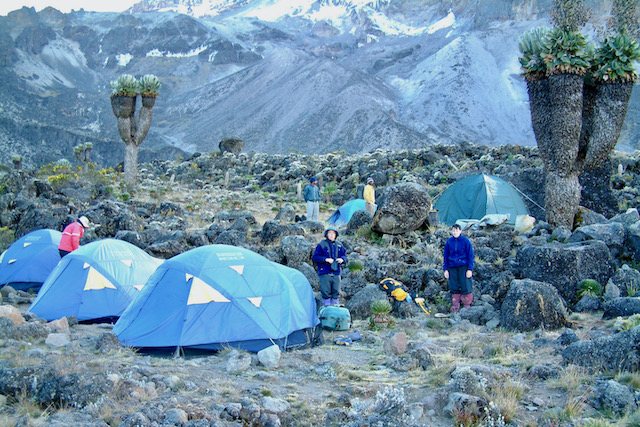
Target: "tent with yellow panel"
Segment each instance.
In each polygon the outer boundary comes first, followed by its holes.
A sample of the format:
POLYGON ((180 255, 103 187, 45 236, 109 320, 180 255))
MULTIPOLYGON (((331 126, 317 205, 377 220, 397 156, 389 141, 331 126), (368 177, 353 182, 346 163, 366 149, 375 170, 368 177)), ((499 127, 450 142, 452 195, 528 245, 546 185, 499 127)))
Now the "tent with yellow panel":
POLYGON ((141 249, 127 242, 115 239, 101 239, 82 246, 64 257, 43 284, 29 311, 46 320, 53 320, 68 316, 76 316, 79 321, 114 320, 119 317, 143 287, 146 282, 162 261, 152 257, 141 249))
POLYGON ((156 271, 136 298, 119 319, 113 330, 124 345, 134 347, 172 349, 177 347, 210 350, 232 347, 257 352, 276 343, 283 349, 309 344, 317 334, 319 321, 316 314, 316 304, 312 289, 306 277, 299 271, 273 262, 250 250, 228 245, 209 245, 190 250, 165 261, 156 271))

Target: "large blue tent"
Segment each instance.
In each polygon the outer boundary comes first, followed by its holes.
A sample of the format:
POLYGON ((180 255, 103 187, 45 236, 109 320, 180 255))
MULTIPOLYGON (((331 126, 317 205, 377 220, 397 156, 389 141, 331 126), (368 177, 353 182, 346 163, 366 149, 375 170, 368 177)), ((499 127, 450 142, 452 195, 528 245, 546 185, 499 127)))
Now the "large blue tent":
POLYGON ((18 290, 38 289, 56 266, 60 260, 58 248, 62 234, 58 231, 49 229, 40 229, 32 232, 17 240, 0 256, 0 286, 9 285, 18 290))
POLYGON ((138 293, 155 270, 162 261, 152 257, 139 248, 127 242, 115 239, 102 239, 84 245, 64 257, 43 284, 29 311, 46 320, 53 320, 72 315, 82 321, 102 319, 112 319, 120 316, 138 293))
POLYGON ((209 245, 190 250, 166 261, 156 271, 140 293, 114 326, 114 331, 125 346, 149 348, 182 348, 212 350, 230 347, 258 351, 274 344, 284 348, 300 345, 309 340, 311 330, 319 324, 313 291, 306 277, 299 271, 270 261, 258 254, 244 248, 227 245, 209 245))
POLYGON ((338 226, 346 225, 349 221, 354 213, 359 210, 365 210, 365 199, 354 199, 345 203, 338 208, 327 221, 329 223, 338 226))

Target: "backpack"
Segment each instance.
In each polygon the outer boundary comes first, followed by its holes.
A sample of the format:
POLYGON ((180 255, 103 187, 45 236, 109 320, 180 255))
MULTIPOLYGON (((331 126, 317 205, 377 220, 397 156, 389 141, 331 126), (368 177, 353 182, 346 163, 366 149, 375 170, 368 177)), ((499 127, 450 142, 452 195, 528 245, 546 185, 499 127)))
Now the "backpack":
POLYGON ((324 329, 341 331, 344 330, 348 330, 350 327, 351 318, 349 310, 347 308, 338 306, 324 306, 319 309, 318 314, 321 324, 324 329))
POLYGON ((406 301, 410 302, 412 298, 409 294, 408 288, 401 282, 391 278, 386 278, 381 281, 379 285, 380 289, 385 291, 389 296, 394 298, 394 300, 399 301, 406 301))

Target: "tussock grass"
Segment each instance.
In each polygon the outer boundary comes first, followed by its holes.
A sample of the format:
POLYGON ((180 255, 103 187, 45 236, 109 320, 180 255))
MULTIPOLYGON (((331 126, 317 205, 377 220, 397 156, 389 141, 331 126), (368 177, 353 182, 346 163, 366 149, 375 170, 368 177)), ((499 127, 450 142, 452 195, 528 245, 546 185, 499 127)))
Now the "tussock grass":
POLYGON ((627 385, 635 390, 640 390, 640 372, 622 372, 615 376, 615 380, 619 382, 627 385))
POLYGON ((574 365, 570 365, 563 369, 558 377, 547 380, 547 385, 550 387, 559 389, 571 394, 575 395, 580 388, 592 381, 592 377, 585 368, 579 367, 574 365))
POLYGON ((498 381, 492 386, 488 394, 489 401, 492 401, 507 422, 516 419, 517 414, 520 406, 520 402, 524 397, 528 387, 522 381, 513 381, 507 380, 506 382, 498 381))

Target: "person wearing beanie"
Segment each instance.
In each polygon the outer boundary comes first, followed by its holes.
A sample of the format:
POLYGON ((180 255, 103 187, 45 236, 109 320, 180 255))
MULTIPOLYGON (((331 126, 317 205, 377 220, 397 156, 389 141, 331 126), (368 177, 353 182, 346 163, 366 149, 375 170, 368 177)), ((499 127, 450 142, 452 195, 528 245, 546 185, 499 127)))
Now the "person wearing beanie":
POLYGON ((59 253, 61 258, 73 251, 79 248, 79 242, 84 234, 84 229, 89 227, 89 219, 85 216, 80 216, 76 221, 66 226, 63 231, 59 246, 59 253))
POLYGON ((320 191, 318 185, 318 180, 314 177, 310 177, 310 183, 306 185, 303 191, 303 196, 305 201, 307 205, 307 220, 314 221, 318 221, 319 207, 320 195, 320 191))
POLYGON ((460 303, 462 302, 465 308, 469 308, 473 302, 472 283, 472 279, 474 264, 474 252, 472 244, 468 238, 460 233, 462 232, 460 225, 454 223, 451 229, 452 236, 447 241, 444 249, 443 264, 444 276, 448 281, 450 291, 452 295, 452 305, 451 312, 456 314, 460 309, 460 303))
POLYGON ((339 295, 341 279, 341 266, 347 262, 346 250, 342 244, 337 240, 338 232, 336 228, 329 226, 325 232, 325 238, 316 247, 312 259, 317 265, 321 292, 322 296, 322 302, 324 306, 339 304, 339 295))
POLYGON ((375 212, 375 195, 374 180, 370 176, 367 180, 367 184, 364 189, 363 196, 365 203, 365 208, 368 213, 373 217, 375 212))

